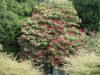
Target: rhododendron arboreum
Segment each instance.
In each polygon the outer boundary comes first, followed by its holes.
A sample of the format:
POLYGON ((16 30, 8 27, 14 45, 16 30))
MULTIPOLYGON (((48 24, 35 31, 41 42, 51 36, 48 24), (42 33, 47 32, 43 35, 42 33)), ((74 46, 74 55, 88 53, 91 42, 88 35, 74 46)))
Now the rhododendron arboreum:
POLYGON ((81 35, 80 32, 81 31, 76 28, 78 25, 79 27, 78 23, 79 17, 78 19, 77 14, 74 9, 75 8, 71 8, 71 10, 68 9, 67 6, 63 5, 59 6, 59 5, 54 6, 50 6, 46 4, 41 4, 40 7, 38 7, 34 8, 33 12, 33 16, 28 18, 24 25, 22 25, 22 32, 23 34, 18 38, 22 51, 18 55, 24 59, 32 59, 30 60, 37 64, 42 64, 46 63, 50 64, 54 66, 58 66, 65 63, 64 58, 66 56, 70 54, 70 50, 76 49, 79 45, 80 43, 79 36, 76 35, 81 35), (77 39, 79 40, 76 40, 77 39))

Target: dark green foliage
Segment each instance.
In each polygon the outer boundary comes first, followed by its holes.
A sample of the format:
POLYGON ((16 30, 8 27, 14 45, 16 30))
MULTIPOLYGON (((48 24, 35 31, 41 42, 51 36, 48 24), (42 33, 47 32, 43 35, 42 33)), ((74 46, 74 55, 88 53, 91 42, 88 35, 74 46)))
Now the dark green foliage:
POLYGON ((3 47, 1 43, 0 46, 0 51, 2 51, 3 47))
POLYGON ((86 28, 90 30, 94 30, 98 31, 99 30, 100 22, 100 0, 72 0, 75 6, 75 7, 78 12, 79 16, 82 20, 82 22, 81 27, 86 28))
POLYGON ((31 6, 27 3, 20 3, 22 7, 23 11, 23 14, 27 16, 28 15, 32 15, 32 11, 31 13, 32 9, 31 6))
POLYGON ((16 14, 11 11, 4 11, 6 12, 1 12, 0 21, 0 42, 4 42, 8 43, 12 41, 13 41, 16 36, 17 30, 18 30, 20 26, 19 25, 19 20, 16 14))
MULTIPOLYGON (((25 14, 23 15, 32 15, 32 8, 34 8, 34 0, 19 0, 19 2, 21 2, 19 4, 21 5, 23 13, 25 14)), ((18 0, 15 0, 17 1, 18 1, 18 0)))
MULTIPOLYGON (((18 47, 15 46, 18 46, 17 39, 17 38, 20 34, 21 24, 26 16, 28 16, 32 14, 32 8, 34 7, 34 3, 33 1, 35 0, 26 0, 19 2, 15 0, 0 0, 0 43, 3 44, 3 45, 8 47, 9 45, 10 47, 8 48, 12 48, 11 46, 15 47, 18 48, 18 47)), ((7 49, 5 50, 11 50, 9 49, 5 48, 7 49)))
POLYGON ((7 8, 8 8, 7 4, 5 0, 1 0, 0 3, 0 42, 3 43, 10 43, 8 42, 13 41, 16 35, 15 35, 19 27, 19 20, 17 15, 13 12, 9 10, 8 12, 7 8))
POLYGON ((24 16, 32 14, 32 11, 31 13, 33 6, 34 8, 34 0, 23 0, 19 2, 15 0, 6 0, 7 6, 7 10, 10 10, 21 16, 24 16))
POLYGON ((24 13, 22 9, 22 7, 17 1, 13 0, 6 0, 7 4, 7 10, 11 10, 12 11, 18 15, 22 16, 23 14, 24 16, 24 13))
POLYGON ((10 46, 3 46, 3 50, 0 52, 6 52, 7 54, 14 53, 15 56, 19 51, 19 49, 20 51, 19 46, 15 46, 17 47, 13 46, 9 45, 10 46))

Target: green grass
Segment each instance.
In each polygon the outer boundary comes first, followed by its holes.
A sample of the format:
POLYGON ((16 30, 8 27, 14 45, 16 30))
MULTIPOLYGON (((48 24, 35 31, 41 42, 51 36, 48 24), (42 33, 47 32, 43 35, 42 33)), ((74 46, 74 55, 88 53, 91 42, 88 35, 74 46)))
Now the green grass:
POLYGON ((98 32, 95 37, 96 38, 91 38, 87 41, 89 41, 89 50, 92 51, 97 52, 95 53, 100 54, 100 32, 98 32))
POLYGON ((31 62, 22 62, 20 63, 15 60, 16 59, 11 56, 13 55, 9 55, 2 53, 0 53, 0 75, 41 75, 41 72, 37 69, 34 67, 32 67, 31 62))
POLYGON ((95 54, 96 53, 91 52, 93 53, 88 53, 88 51, 84 49, 80 49, 84 51, 82 52, 80 52, 79 55, 75 56, 71 56, 70 58, 66 58, 66 61, 70 63, 65 66, 64 67, 64 68, 67 74, 68 72, 69 74, 70 75, 100 75, 100 56, 95 54))

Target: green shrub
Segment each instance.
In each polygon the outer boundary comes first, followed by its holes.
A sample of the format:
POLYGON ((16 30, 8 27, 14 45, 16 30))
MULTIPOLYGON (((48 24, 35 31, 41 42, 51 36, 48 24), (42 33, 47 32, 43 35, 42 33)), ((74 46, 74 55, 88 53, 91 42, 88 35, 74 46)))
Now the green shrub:
POLYGON ((9 12, 9 10, 17 14, 18 15, 23 16, 24 14, 22 7, 22 5, 16 1, 14 0, 6 0, 7 5, 7 9, 9 12))
POLYGON ((32 9, 34 6, 34 2, 36 1, 32 0, 25 0, 24 2, 28 3, 31 7, 32 9))
POLYGON ((99 30, 100 22, 100 0, 72 0, 77 11, 79 16, 82 20, 81 27, 83 28, 87 28, 89 30, 93 30, 98 31, 99 30))
POLYGON ((0 14, 0 42, 5 43, 9 43, 15 40, 16 35, 18 30, 20 26, 19 20, 16 14, 11 11, 4 11, 6 12, 1 11, 0 14))
POLYGON ((0 11, 5 11, 7 8, 7 4, 5 0, 0 0, 0 11))
POLYGON ((65 5, 59 4, 55 5, 55 4, 51 6, 47 4, 41 4, 40 7, 37 7, 37 6, 32 10, 34 10, 33 15, 32 17, 27 18, 25 23, 22 26, 22 30, 23 34, 18 38, 21 48, 22 52, 20 53, 19 53, 21 58, 24 59, 30 59, 37 64, 42 64, 47 63, 51 64, 55 66, 56 65, 63 64, 64 62, 63 58, 65 55, 74 54, 75 50, 76 51, 80 44, 80 37, 82 32, 78 31, 80 30, 75 27, 80 25, 76 24, 80 22, 80 21, 77 15, 77 13, 74 9, 71 3, 69 3, 65 5))
POLYGON ((0 75, 42 75, 42 73, 37 69, 34 67, 33 69, 31 62, 22 62, 20 63, 15 60, 17 58, 13 58, 13 56, 12 55, 8 55, 4 53, 0 53, 0 75))
POLYGON ((88 40, 88 44, 89 44, 88 50, 92 52, 94 51, 95 52, 98 54, 100 54, 100 32, 98 32, 95 37, 96 38, 91 38, 91 36, 88 40))
POLYGON ((34 0, 25 0, 23 1, 21 0, 21 2, 19 2, 15 0, 6 0, 7 5, 7 9, 12 11, 21 16, 30 15, 32 14, 32 9, 34 6, 34 0))
POLYGON ((0 45, 0 51, 4 50, 3 49, 3 45, 1 43, 0 45))
POLYGON ((31 8, 30 4, 26 3, 20 3, 20 5, 21 5, 23 10, 22 10, 24 15, 32 15, 32 6, 31 8))
POLYGON ((7 49, 11 51, 13 49, 8 49, 12 46, 15 47, 14 51, 17 47, 18 49, 18 43, 16 38, 20 35, 21 24, 23 23, 24 19, 26 16, 30 16, 32 13, 32 9, 34 6, 34 0, 27 0, 20 2, 19 2, 15 0, 0 0, 0 43, 2 43, 6 49, 7 51, 7 49))
MULTIPOLYGON (((7 46, 7 43, 13 43, 11 42, 15 41, 15 39, 17 35, 17 31, 19 30, 20 26, 20 22, 17 14, 10 10, 7 9, 11 7, 9 5, 8 7, 6 0, 0 0, 0 43, 6 44, 7 46)), ((13 2, 13 0, 12 0, 12 4, 13 2)), ((10 3, 9 1, 8 3, 10 3)))
POLYGON ((24 14, 24 15, 28 16, 26 15, 32 15, 32 8, 34 8, 34 3, 35 5, 34 1, 35 2, 34 0, 20 0, 19 3, 22 7, 22 10, 24 14))
POLYGON ((7 54, 14 53, 14 57, 15 56, 17 55, 18 57, 17 53, 20 51, 20 47, 16 45, 6 45, 8 46, 4 45, 2 51, 0 52, 6 52, 7 54))

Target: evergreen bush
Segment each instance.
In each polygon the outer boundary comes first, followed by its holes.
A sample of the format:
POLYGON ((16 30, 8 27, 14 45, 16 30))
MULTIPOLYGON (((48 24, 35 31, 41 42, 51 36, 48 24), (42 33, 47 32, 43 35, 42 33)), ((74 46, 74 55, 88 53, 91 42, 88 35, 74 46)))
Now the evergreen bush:
POLYGON ((7 9, 7 5, 6 1, 2 0, 0 3, 1 3, 0 8, 0 12, 1 10, 0 15, 0 42, 4 43, 8 43, 12 41, 14 41, 14 40, 16 36, 17 30, 18 30, 20 26, 19 25, 19 20, 17 15, 13 12, 9 10, 8 12, 7 9))
POLYGON ((83 28, 87 28, 89 30, 93 30, 98 31, 100 26, 100 0, 72 0, 77 11, 79 16, 82 20, 81 27, 83 28))
POLYGON ((12 41, 14 41, 15 37, 16 37, 17 31, 18 30, 20 26, 19 25, 19 20, 16 14, 10 11, 7 12, 7 11, 3 13, 1 11, 0 13, 2 13, 2 15, 0 17, 1 18, 0 23, 0 42, 4 43, 8 43, 12 41))
POLYGON ((16 47, 14 50, 17 48, 18 48, 18 42, 16 38, 20 35, 20 32, 22 20, 24 20, 24 17, 29 16, 32 14, 32 9, 34 6, 34 0, 26 0, 25 2, 21 1, 23 2, 19 2, 15 0, 0 0, 0 43, 2 43, 5 47, 6 49, 10 50, 12 49, 7 49, 11 47, 11 46, 16 47), (7 46, 11 45, 10 46, 10 47, 7 46))
POLYGON ((21 16, 31 15, 32 13, 32 9, 34 6, 34 0, 21 0, 20 2, 15 0, 6 0, 7 5, 7 9, 12 11, 21 16))

